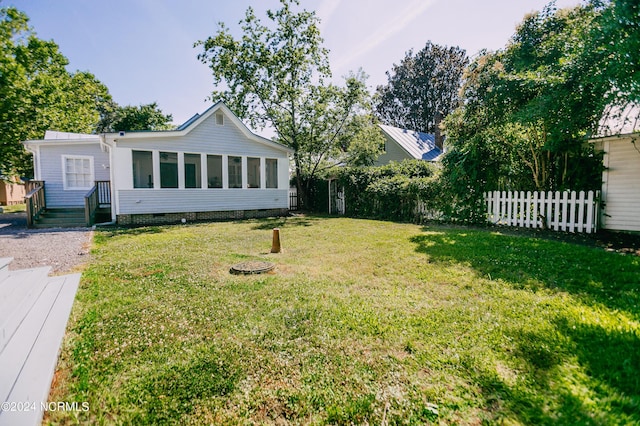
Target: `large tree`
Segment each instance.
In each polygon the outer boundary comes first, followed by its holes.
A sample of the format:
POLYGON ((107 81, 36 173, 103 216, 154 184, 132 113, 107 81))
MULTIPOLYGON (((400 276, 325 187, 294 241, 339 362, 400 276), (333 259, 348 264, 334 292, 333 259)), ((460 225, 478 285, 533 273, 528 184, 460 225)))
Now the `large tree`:
MULTIPOLYGON (((225 89, 213 91, 212 98, 222 100, 241 118, 247 120, 255 129, 269 126, 275 130, 278 141, 292 148, 297 186, 303 202, 309 188, 302 186, 303 176, 311 179, 326 159, 339 157, 350 132, 357 133, 360 128, 354 124, 357 116, 365 111, 368 96, 363 73, 352 74, 346 78, 345 87, 340 87, 328 82, 331 76, 327 50, 323 47, 318 25, 319 21, 314 12, 293 10, 300 3, 294 0, 281 0, 281 8, 275 11, 267 10, 267 16, 271 23, 265 26, 250 7, 241 23, 242 36, 236 40, 223 22, 216 34, 195 44, 203 49, 198 58, 212 69, 215 85, 224 85, 225 89)), ((380 137, 373 142, 379 143, 380 137)))
POLYGON ((58 46, 52 41, 45 41, 38 38, 28 24, 28 17, 17 9, 11 7, 0 9, 0 174, 30 176, 32 172, 32 163, 21 142, 28 139, 41 138, 46 130, 53 129, 62 131, 85 132, 93 132, 100 117, 98 105, 112 100, 107 88, 90 73, 86 72, 69 73, 66 69, 68 61, 59 51, 58 46))
POLYGON ((399 65, 394 64, 391 72, 387 71, 388 84, 377 87, 378 101, 376 107, 376 113, 382 122, 389 125, 425 132, 434 133, 439 120, 458 106, 459 99, 458 94, 460 87, 462 74, 468 62, 466 52, 458 47, 439 46, 428 41, 423 49, 414 55, 413 51, 409 50, 399 65))
POLYGON ((482 191, 498 189, 525 190, 586 190, 600 188, 601 161, 587 139, 592 135, 616 85, 608 46, 597 40, 602 34, 602 21, 609 8, 596 1, 573 8, 557 10, 552 4, 542 11, 526 16, 505 48, 493 53, 485 52, 477 57, 466 71, 463 90, 463 106, 445 121, 445 128, 450 149, 443 159, 443 185, 447 187, 455 206, 452 213, 463 212, 468 218, 477 219, 474 215, 481 211, 482 191))
POLYGON ((169 130, 173 128, 171 114, 164 114, 155 102, 138 106, 120 106, 113 102, 108 104, 104 104, 100 111, 101 113, 101 119, 97 126, 97 132, 116 132, 121 130, 125 131, 148 130, 156 131, 159 130, 169 130))
POLYGON ((636 0, 591 0, 597 5, 602 4, 602 12, 598 19, 597 25, 592 28, 592 40, 589 46, 591 50, 605 52, 607 60, 602 71, 598 75, 602 80, 602 84, 612 83, 614 89, 609 94, 608 100, 615 102, 629 102, 640 103, 640 3, 636 0))

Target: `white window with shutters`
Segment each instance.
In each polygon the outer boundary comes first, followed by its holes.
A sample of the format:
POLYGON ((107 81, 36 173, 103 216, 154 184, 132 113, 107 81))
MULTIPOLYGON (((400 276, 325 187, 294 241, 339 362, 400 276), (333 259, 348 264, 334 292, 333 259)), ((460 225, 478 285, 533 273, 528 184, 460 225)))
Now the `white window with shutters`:
POLYGON ((93 157, 87 156, 62 156, 62 166, 64 186, 64 190, 86 190, 91 189, 94 185, 94 170, 93 157))

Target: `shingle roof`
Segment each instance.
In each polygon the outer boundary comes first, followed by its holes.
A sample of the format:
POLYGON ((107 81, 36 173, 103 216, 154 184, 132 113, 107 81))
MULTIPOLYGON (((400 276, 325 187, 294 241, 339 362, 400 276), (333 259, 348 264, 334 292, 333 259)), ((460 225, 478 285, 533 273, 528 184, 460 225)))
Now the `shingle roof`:
POLYGON ((443 153, 435 144, 435 135, 416 131, 414 130, 403 129, 391 126, 379 124, 379 127, 390 137, 395 141, 410 155, 414 158, 429 161, 434 161, 443 153))

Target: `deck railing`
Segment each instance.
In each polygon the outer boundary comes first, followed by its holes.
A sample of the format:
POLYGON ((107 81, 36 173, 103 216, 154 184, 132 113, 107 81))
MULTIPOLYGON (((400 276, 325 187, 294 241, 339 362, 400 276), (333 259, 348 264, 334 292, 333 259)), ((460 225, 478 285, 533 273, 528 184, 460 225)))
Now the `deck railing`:
POLYGON ((85 195, 85 221, 87 226, 92 226, 94 222, 95 218, 96 211, 98 207, 98 189, 97 185, 93 185, 95 186, 85 195))
POLYGON ((40 181, 30 180, 25 183, 25 187, 27 194, 25 195, 25 199, 27 214, 27 226, 32 227, 35 221, 46 208, 45 185, 45 181, 40 181))
POLYGON ((96 211, 100 206, 109 205, 111 204, 111 200, 110 181, 96 181, 94 186, 85 196, 85 221, 88 226, 92 226, 95 222, 96 211))
POLYGON ((95 183, 97 188, 98 196, 98 201, 99 205, 111 205, 111 194, 110 181, 96 181, 95 183))

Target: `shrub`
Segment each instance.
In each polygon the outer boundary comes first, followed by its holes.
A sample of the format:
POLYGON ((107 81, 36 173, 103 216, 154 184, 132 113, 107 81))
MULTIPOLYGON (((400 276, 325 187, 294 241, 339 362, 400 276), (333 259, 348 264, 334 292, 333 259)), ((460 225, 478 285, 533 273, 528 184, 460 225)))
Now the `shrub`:
POLYGON ((367 167, 345 168, 339 171, 337 176, 339 185, 345 189, 346 214, 350 216, 406 221, 422 221, 425 217, 425 211, 438 211, 437 180, 437 166, 421 160, 405 160, 399 163, 393 162, 387 165, 378 167, 367 167))

